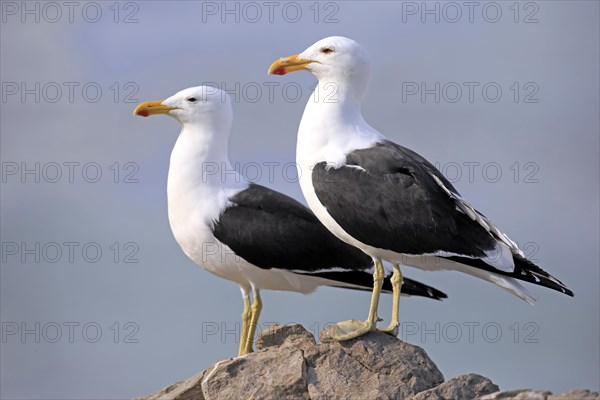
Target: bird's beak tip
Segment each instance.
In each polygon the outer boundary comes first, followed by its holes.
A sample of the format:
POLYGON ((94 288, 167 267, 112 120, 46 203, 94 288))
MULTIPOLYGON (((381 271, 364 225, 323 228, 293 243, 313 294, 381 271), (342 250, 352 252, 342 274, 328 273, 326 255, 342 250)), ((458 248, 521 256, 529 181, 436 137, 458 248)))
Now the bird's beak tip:
POLYGON ((142 109, 142 108, 138 106, 133 112, 134 117, 135 116, 148 117, 150 116, 150 114, 146 109, 142 109))
POLYGON ((168 114, 172 110, 177 108, 163 105, 163 101, 153 101, 151 102, 145 102, 138 105, 135 109, 133 113, 134 116, 148 117, 152 115, 164 114, 168 114))
POLYGON ((306 70, 306 66, 314 61, 310 60, 298 59, 299 55, 300 54, 296 54, 288 57, 282 57, 273 62, 270 66, 268 70, 268 74, 273 75, 284 75, 290 72, 301 70, 306 70))
POLYGON ((284 75, 287 73, 284 68, 278 67, 280 68, 269 68, 268 73, 270 75, 284 75))

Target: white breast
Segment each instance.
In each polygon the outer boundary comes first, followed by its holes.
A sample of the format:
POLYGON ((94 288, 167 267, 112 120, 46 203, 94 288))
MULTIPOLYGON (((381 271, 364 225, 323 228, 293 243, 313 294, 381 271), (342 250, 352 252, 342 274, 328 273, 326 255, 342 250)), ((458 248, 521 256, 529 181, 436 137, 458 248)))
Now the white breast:
POLYGON ((317 198, 312 181, 312 171, 315 164, 324 161, 334 168, 346 165, 346 155, 354 150, 372 147, 377 142, 386 138, 365 122, 360 113, 339 103, 320 103, 314 100, 314 93, 307 104, 299 127, 296 157, 301 189, 309 206, 318 218, 332 233, 345 242, 361 249, 373 257, 373 253, 366 250, 371 247, 356 240, 341 228, 317 198))
POLYGON ((235 282, 246 292, 253 288, 275 290, 295 291, 305 293, 313 292, 317 286, 333 283, 320 278, 295 274, 284 270, 272 269, 262 269, 237 256, 231 248, 217 239, 213 233, 213 224, 230 204, 229 199, 249 186, 242 177, 235 173, 227 160, 223 158, 223 162, 228 174, 202 175, 203 158, 189 150, 194 147, 180 137, 172 153, 168 179, 168 213, 171 229, 176 240, 186 255, 199 266, 220 277, 235 282))

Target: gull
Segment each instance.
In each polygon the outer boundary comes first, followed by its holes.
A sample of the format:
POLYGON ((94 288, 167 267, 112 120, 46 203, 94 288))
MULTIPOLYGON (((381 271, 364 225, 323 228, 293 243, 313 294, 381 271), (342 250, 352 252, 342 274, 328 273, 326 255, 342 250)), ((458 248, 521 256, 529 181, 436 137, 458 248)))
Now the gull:
MULTIPOLYGON (((427 270, 456 270, 491 282, 532 304, 538 298, 518 281, 525 281, 553 289, 570 296, 574 294, 564 284, 528 259, 514 242, 486 217, 462 198, 456 188, 427 160, 415 152, 391 141, 366 122, 361 111, 361 104, 368 85, 371 61, 364 47, 352 39, 336 36, 320 40, 299 54, 278 59, 269 67, 268 74, 283 75, 296 71, 307 70, 319 80, 305 108, 298 131, 296 159, 302 191, 310 208, 321 222, 336 236, 370 256, 375 265, 373 290, 368 316, 365 321, 349 320, 338 324, 334 339, 347 340, 376 329, 378 304, 384 271, 382 260, 394 264, 394 275, 401 276, 400 264, 427 270)), ((394 300, 401 293, 394 290, 394 300)))

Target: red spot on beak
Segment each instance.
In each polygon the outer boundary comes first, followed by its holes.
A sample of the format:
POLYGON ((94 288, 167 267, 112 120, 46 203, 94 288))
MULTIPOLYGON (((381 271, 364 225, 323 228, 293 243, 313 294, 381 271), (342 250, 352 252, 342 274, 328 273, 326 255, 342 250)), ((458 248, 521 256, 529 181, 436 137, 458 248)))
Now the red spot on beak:
POLYGON ((151 114, 146 110, 141 110, 137 112, 137 115, 139 116, 146 117, 147 117, 151 114))
POLYGON ((286 73, 285 69, 283 68, 278 68, 272 72, 273 74, 278 75, 285 75, 286 73))

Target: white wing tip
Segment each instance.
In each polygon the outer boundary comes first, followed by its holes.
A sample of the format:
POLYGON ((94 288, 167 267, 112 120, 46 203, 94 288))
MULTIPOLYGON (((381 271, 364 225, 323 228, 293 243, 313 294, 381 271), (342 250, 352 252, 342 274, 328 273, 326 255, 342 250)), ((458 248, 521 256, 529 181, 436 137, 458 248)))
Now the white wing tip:
POLYGON ((503 277, 499 275, 494 274, 490 274, 490 281, 499 286, 530 304, 530 305, 534 305, 539 298, 536 294, 530 291, 525 287, 519 283, 516 279, 507 277, 503 277))

